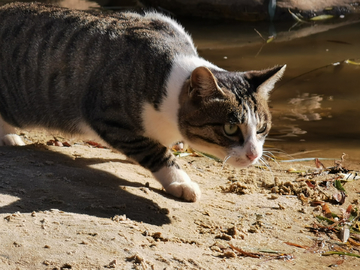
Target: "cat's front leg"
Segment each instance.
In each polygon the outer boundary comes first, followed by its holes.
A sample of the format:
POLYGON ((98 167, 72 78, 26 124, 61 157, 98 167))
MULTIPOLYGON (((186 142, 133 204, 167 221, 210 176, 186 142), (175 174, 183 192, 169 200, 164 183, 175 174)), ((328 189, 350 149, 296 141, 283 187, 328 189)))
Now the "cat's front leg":
POLYGON ((153 173, 154 177, 160 182, 168 193, 176 197, 185 199, 186 201, 190 201, 194 202, 199 200, 201 196, 201 192, 198 184, 192 181, 185 171, 183 171, 176 163, 171 166, 165 166, 159 170, 153 173))
POLYGON ((166 191, 168 193, 176 197, 185 199, 187 201, 196 201, 200 199, 201 193, 199 186, 194 182, 190 178, 180 167, 177 163, 175 158, 168 148, 149 138, 141 136, 133 137, 124 135, 126 139, 119 140, 118 136, 103 133, 109 137, 106 138, 108 143, 122 152, 145 168, 151 171, 154 176, 162 185, 166 191))

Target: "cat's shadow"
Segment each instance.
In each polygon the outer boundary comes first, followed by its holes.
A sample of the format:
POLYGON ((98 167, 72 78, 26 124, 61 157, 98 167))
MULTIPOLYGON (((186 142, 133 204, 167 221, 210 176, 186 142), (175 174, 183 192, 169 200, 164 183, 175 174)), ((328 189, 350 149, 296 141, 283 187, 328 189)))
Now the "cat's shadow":
POLYGON ((114 162, 131 163, 126 160, 103 159, 97 158, 81 158, 73 160, 70 156, 56 152, 40 149, 34 146, 26 146, 22 147, 0 147, 0 194, 4 194, 9 203, 0 202, 0 213, 13 213, 19 211, 25 213, 54 209, 58 209, 63 211, 109 218, 118 215, 125 215, 132 220, 157 225, 171 223, 167 213, 151 200, 131 193, 127 189, 145 186, 141 183, 127 181, 108 172, 90 167, 91 164, 111 161, 114 162))

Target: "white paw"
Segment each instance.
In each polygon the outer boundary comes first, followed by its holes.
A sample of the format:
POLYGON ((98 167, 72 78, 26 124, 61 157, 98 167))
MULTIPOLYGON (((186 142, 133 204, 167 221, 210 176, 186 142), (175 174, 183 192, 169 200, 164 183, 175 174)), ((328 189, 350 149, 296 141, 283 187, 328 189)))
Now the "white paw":
POLYGON ((200 200, 201 195, 201 191, 197 183, 193 182, 186 173, 182 169, 178 169, 174 166, 170 167, 165 167, 154 173, 153 174, 158 181, 162 184, 166 191, 168 193, 176 197, 186 199, 184 200, 194 202, 200 200))
POLYGON ((0 142, 0 146, 8 145, 11 146, 22 146, 26 144, 22 141, 21 137, 16 134, 7 134, 1 138, 0 142))
POLYGON ((174 196, 179 198, 183 198, 184 200, 194 202, 200 200, 201 195, 201 191, 197 183, 190 181, 191 182, 187 182, 181 183, 175 182, 166 187, 165 190, 170 194, 174 196))

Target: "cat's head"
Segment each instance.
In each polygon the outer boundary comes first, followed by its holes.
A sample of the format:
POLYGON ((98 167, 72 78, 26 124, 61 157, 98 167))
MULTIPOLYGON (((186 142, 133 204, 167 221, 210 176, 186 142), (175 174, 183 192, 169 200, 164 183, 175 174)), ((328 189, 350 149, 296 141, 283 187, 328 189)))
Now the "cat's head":
POLYGON ((271 126, 271 116, 268 105, 269 92, 273 89, 275 83, 282 77, 286 66, 278 66, 273 68, 261 71, 233 72, 211 70, 205 67, 198 67, 192 73, 189 79, 185 83, 180 98, 179 122, 180 130, 186 141, 193 148, 206 153, 214 155, 224 160, 236 167, 246 167, 257 162, 262 155, 265 138, 268 134, 271 126))

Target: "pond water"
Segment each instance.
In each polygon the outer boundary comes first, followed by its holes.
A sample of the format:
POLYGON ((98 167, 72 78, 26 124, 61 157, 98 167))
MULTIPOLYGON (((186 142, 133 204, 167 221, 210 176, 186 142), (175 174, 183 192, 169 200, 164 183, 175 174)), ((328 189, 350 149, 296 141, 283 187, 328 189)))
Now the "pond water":
MULTIPOLYGON (((271 95, 271 100, 270 104, 273 116, 273 128, 265 145, 275 147, 295 156, 338 158, 344 151, 351 159, 360 160, 360 64, 360 29, 360 22, 353 18, 346 17, 342 19, 333 19, 326 22, 322 21, 297 25, 293 22, 284 22, 271 24, 267 22, 255 23, 206 21, 202 20, 179 20, 192 36, 201 56, 224 69, 241 71, 266 68, 276 65, 287 64, 287 69, 284 77, 276 86, 271 95), (353 61, 344 62, 348 59, 353 59, 353 61)), ((84 9, 97 8, 111 1, 57 0, 44 2, 53 2, 67 7, 84 9)), ((133 1, 113 1, 120 3, 116 9, 121 9, 127 5, 131 6, 133 1)), ((0 0, 0 4, 10 2, 0 0)))
POLYGON ((236 23, 226 24, 212 23, 184 24, 192 35, 200 53, 203 57, 228 70, 246 70, 267 68, 279 64, 287 64, 287 69, 283 78, 275 87, 271 95, 271 106, 273 118, 273 126, 266 144, 277 147, 290 154, 299 152, 308 157, 326 157, 337 158, 344 152, 352 159, 360 160, 360 23, 355 20, 350 19, 298 26, 293 28, 293 22, 269 24, 270 23, 236 23), (275 39, 268 43, 264 39, 275 35, 275 39), (345 62, 348 58, 354 60, 345 62))

